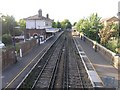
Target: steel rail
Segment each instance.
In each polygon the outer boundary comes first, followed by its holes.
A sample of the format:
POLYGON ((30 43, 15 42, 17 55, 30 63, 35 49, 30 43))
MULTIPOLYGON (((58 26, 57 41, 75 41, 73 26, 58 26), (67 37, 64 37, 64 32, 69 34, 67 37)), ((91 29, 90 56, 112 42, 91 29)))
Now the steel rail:
POLYGON ((64 32, 62 32, 58 38, 52 43, 48 49, 48 50, 45 51, 41 57, 32 68, 28 73, 23 79, 17 86, 15 89, 16 90, 19 88, 20 88, 20 87, 22 84, 27 78, 33 70, 38 64, 44 56, 50 49, 55 43, 56 41, 57 43, 57 40, 61 37, 64 32))

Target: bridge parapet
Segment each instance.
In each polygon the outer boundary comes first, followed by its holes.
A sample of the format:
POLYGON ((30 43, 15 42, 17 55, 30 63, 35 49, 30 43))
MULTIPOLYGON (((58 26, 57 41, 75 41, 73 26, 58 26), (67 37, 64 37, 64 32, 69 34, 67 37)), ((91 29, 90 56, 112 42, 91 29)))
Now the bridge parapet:
POLYGON ((120 64, 120 58, 117 54, 113 52, 101 45, 97 43, 94 43, 96 42, 92 40, 85 36, 84 35, 84 40, 89 46, 90 44, 90 48, 91 47, 94 49, 96 49, 96 51, 106 58, 107 58, 108 62, 112 65, 117 69, 118 69, 118 67, 120 64), (95 47, 96 47, 97 48, 95 48, 95 47))

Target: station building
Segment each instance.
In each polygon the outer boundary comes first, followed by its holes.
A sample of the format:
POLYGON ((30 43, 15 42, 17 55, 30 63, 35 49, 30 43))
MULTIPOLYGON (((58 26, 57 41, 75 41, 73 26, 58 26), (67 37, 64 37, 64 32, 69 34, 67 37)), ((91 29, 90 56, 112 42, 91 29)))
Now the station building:
POLYGON ((49 18, 49 14, 46 14, 46 17, 42 16, 42 11, 40 8, 38 11, 38 14, 33 16, 28 16, 30 17, 25 18, 26 22, 26 29, 25 34, 26 32, 26 38, 28 38, 39 37, 41 42, 42 41, 44 40, 49 36, 55 33, 56 31, 57 33, 57 29, 52 28, 52 22, 55 21, 49 18))

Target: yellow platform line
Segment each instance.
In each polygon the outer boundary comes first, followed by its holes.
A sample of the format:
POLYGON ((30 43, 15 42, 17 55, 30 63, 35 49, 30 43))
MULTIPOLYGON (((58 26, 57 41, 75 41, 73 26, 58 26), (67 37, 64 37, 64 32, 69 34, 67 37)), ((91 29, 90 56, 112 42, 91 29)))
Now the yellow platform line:
MULTIPOLYGON (((13 81, 9 81, 11 82, 3 89, 5 90, 6 89, 18 78, 25 70, 35 59, 36 58, 40 55, 39 54, 43 52, 43 50, 46 50, 44 49, 48 47, 46 46, 41 52, 36 55, 36 57, 31 60, 27 65, 27 66, 24 67, 12 80, 13 81)), ((49 45, 48 44, 48 46, 49 46, 49 45)))

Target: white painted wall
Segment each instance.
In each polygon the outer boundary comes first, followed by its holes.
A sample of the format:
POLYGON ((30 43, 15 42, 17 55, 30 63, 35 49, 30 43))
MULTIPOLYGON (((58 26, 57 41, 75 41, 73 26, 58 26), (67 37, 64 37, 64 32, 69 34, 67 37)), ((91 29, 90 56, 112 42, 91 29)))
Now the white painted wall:
POLYGON ((45 21, 46 28, 51 28, 52 27, 52 23, 49 21, 45 21))
POLYGON ((26 29, 34 29, 35 27, 35 21, 33 20, 26 20, 26 29))
POLYGON ((52 23, 50 21, 40 20, 26 20, 26 29, 36 29, 34 28, 38 29, 51 28, 52 27, 52 23), (36 28, 35 26, 36 24, 36 28))
POLYGON ((36 20, 36 29, 43 29, 45 26, 45 21, 43 20, 36 20))

